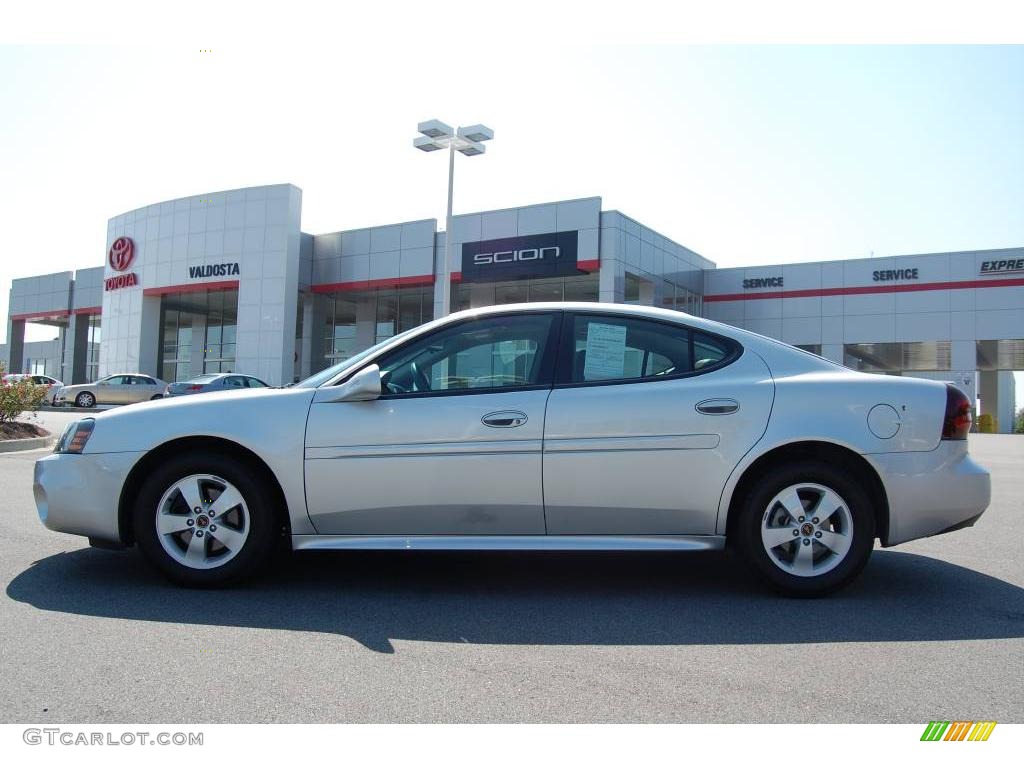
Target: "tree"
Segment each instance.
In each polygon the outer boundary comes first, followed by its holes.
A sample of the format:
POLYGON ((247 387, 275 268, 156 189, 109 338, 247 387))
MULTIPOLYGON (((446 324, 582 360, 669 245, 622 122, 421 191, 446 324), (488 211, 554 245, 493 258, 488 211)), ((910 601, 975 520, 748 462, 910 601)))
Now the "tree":
POLYGON ((1015 421, 1015 425, 1014 432, 1018 434, 1024 434, 1024 408, 1021 408, 1017 413, 1015 421))

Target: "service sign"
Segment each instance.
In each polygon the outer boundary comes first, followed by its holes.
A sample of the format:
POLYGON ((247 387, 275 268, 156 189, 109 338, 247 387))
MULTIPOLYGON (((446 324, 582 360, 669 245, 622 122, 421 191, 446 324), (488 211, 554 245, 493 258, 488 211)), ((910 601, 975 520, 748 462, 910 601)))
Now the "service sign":
POLYGON ((467 282, 489 282, 577 275, 578 231, 570 231, 462 243, 462 281, 467 282))

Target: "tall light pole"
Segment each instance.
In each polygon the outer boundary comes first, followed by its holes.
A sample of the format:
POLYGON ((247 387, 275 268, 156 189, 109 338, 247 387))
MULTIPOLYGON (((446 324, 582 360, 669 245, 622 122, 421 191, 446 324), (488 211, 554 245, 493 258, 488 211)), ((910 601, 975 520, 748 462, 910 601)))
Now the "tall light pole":
POLYGON ((493 139, 494 134, 492 130, 480 124, 455 129, 439 120, 429 120, 418 124, 417 128, 421 135, 413 140, 413 146, 425 152, 430 152, 447 148, 449 152, 449 163, 445 253, 440 277, 442 281, 441 316, 447 315, 450 311, 450 303, 451 279, 450 275, 453 205, 454 154, 457 151, 469 157, 483 154, 486 149, 483 142, 493 139))

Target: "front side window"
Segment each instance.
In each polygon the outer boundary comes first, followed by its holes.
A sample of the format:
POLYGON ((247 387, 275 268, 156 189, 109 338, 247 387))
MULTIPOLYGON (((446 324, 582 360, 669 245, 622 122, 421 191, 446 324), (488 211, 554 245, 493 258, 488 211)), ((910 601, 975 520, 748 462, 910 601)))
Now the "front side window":
POLYGON ((556 315, 549 313, 532 313, 520 315, 488 317, 456 324, 427 335, 387 355, 379 361, 385 395, 401 395, 431 393, 447 393, 532 387, 550 384, 553 364, 550 338, 556 315))
POLYGON ((691 374, 720 364, 732 355, 734 348, 727 341, 677 325, 624 316, 575 315, 568 324, 563 344, 571 357, 563 357, 562 372, 558 379, 563 383, 580 384, 608 381, 658 380, 664 377, 691 374))

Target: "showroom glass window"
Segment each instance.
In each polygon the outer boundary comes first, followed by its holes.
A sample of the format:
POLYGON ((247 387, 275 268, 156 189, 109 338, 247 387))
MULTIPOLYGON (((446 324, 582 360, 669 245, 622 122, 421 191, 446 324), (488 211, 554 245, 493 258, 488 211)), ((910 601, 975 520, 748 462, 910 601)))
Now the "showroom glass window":
POLYGON ((235 369, 237 318, 237 292, 230 291, 208 293, 206 324, 206 340, 204 355, 203 373, 212 373, 231 372, 235 369))
POLYGON ((336 295, 328 297, 325 314, 324 343, 325 356, 330 363, 350 357, 356 350, 356 301, 352 296, 336 295))
POLYGON ((86 374, 86 381, 90 382, 94 381, 98 378, 99 360, 101 336, 101 316, 97 314, 88 315, 88 336, 87 351, 86 374))
POLYGON ((191 313, 174 309, 165 308, 163 312, 162 335, 162 361, 161 378, 171 382, 188 379, 191 375, 192 331, 192 317, 191 313))
POLYGON ((550 382, 551 356, 550 337, 555 315, 546 312, 506 317, 489 317, 457 324, 416 340, 379 360, 385 394, 396 395, 530 387, 550 382))
POLYGON ((483 284, 460 285, 452 291, 452 311, 458 311, 475 306, 486 306, 516 303, 573 301, 578 302, 597 302, 599 295, 598 277, 595 273, 554 279, 532 279, 510 282, 483 284))
POLYGON ((624 316, 598 315, 575 315, 568 326, 565 344, 572 352, 571 359, 566 359, 560 381, 575 384, 595 383, 603 381, 657 380, 663 377, 691 373, 714 366, 728 358, 732 350, 727 343, 712 336, 677 325, 624 316))
POLYGON ((433 318, 433 287, 377 291, 376 299, 375 344, 383 341, 397 334, 427 322, 433 318))

